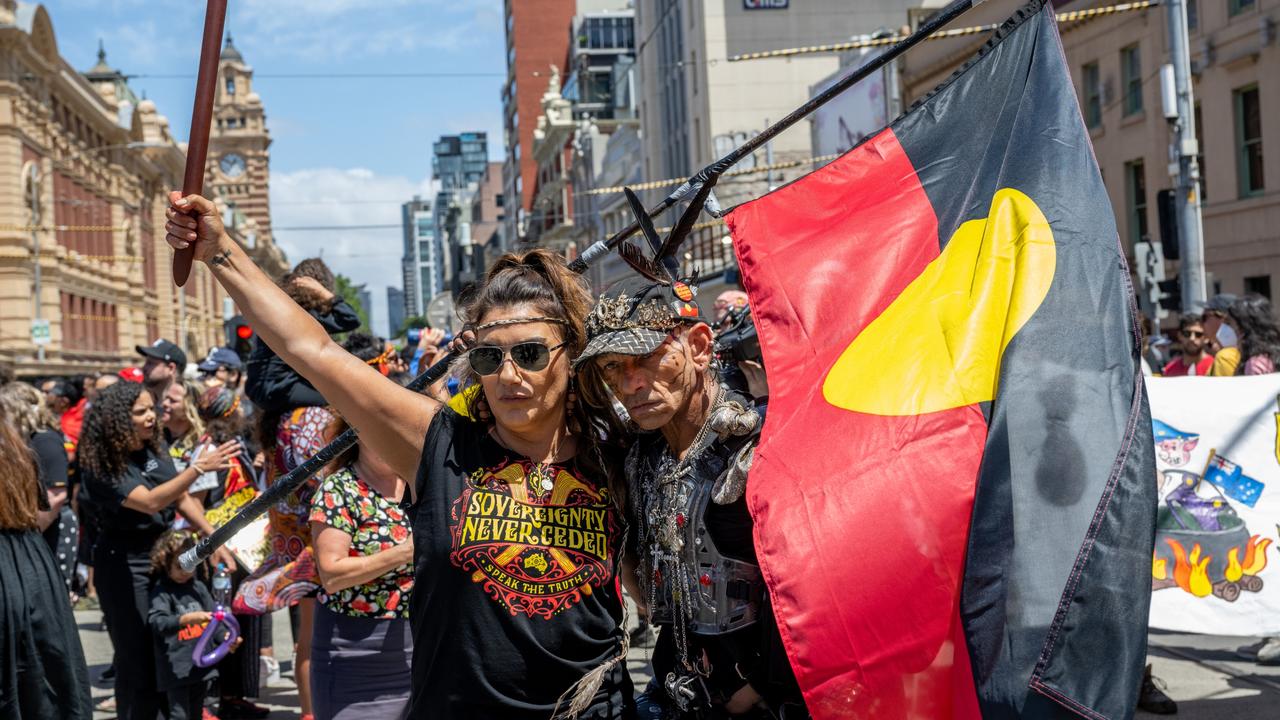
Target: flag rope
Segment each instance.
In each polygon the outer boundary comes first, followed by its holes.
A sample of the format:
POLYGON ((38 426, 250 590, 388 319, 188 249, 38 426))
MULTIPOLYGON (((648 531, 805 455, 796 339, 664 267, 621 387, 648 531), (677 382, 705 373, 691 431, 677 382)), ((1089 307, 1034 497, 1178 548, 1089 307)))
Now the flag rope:
MULTIPOLYGON (((838 52, 891 45, 903 40, 904 36, 895 35, 886 37, 865 39, 846 42, 740 54, 728 57, 726 62, 735 62, 795 56, 809 54, 838 52)), ((1058 23, 1077 22, 1103 16, 1144 10, 1160 6, 1160 0, 1142 0, 1137 2, 1131 2, 1096 8, 1057 13, 1055 17, 1058 23)), ((972 35, 995 30, 999 27, 999 22, 940 31, 929 36, 927 40, 939 40, 972 35)))

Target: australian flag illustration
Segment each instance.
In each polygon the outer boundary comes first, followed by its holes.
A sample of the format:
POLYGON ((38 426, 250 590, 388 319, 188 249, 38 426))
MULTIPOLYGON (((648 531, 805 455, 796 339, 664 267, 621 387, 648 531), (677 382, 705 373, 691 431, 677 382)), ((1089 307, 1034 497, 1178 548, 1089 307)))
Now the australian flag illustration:
POLYGON ((1265 485, 1256 479, 1245 475, 1239 465, 1222 456, 1215 455, 1211 460, 1203 478, 1216 486, 1228 497, 1250 507, 1254 507, 1265 485))

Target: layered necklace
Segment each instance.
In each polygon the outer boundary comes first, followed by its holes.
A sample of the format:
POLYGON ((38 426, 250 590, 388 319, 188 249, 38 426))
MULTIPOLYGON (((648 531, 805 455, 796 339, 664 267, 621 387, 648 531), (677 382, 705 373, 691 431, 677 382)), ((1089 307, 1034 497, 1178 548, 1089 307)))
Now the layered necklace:
POLYGON ((721 394, 720 386, 714 383, 707 416, 682 459, 667 445, 654 473, 644 473, 639 486, 642 545, 647 555, 646 595, 650 608, 657 607, 659 587, 665 584, 669 589, 672 613, 672 628, 679 666, 685 671, 684 677, 667 676, 667 691, 679 703, 688 689, 680 687, 709 674, 709 668, 700 668, 689 659, 688 626, 695 616, 696 606, 690 594, 697 585, 696 570, 684 562, 685 528, 689 521, 690 502, 697 488, 692 472, 695 461, 705 449, 704 443, 710 430, 715 408, 721 394))

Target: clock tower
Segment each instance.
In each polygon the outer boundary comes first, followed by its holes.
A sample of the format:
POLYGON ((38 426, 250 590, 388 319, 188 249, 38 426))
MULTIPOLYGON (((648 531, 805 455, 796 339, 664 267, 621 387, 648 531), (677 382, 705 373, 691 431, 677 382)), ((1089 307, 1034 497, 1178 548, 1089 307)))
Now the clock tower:
POLYGON ((215 97, 206 173, 206 192, 212 199, 221 199, 231 212, 233 222, 244 223, 242 229, 251 254, 261 263, 269 257, 283 259, 273 242, 269 201, 269 147, 271 142, 261 98, 252 88, 253 68, 246 63, 228 34, 219 62, 219 79, 215 97))

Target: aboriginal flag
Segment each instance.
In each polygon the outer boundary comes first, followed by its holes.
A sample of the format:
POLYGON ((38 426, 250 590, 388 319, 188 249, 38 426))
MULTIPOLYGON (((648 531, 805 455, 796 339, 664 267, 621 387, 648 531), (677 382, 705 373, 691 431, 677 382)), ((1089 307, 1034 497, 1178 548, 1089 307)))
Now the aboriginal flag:
POLYGON ((896 122, 820 170, 733 211, 728 218, 764 351, 772 399, 747 489, 758 553, 791 662, 814 718, 1119 718, 1133 715, 1145 656, 1156 499, 1151 423, 1139 366, 1133 291, 1112 212, 1072 87, 1051 8, 1035 1, 1004 23, 979 54, 896 122))

